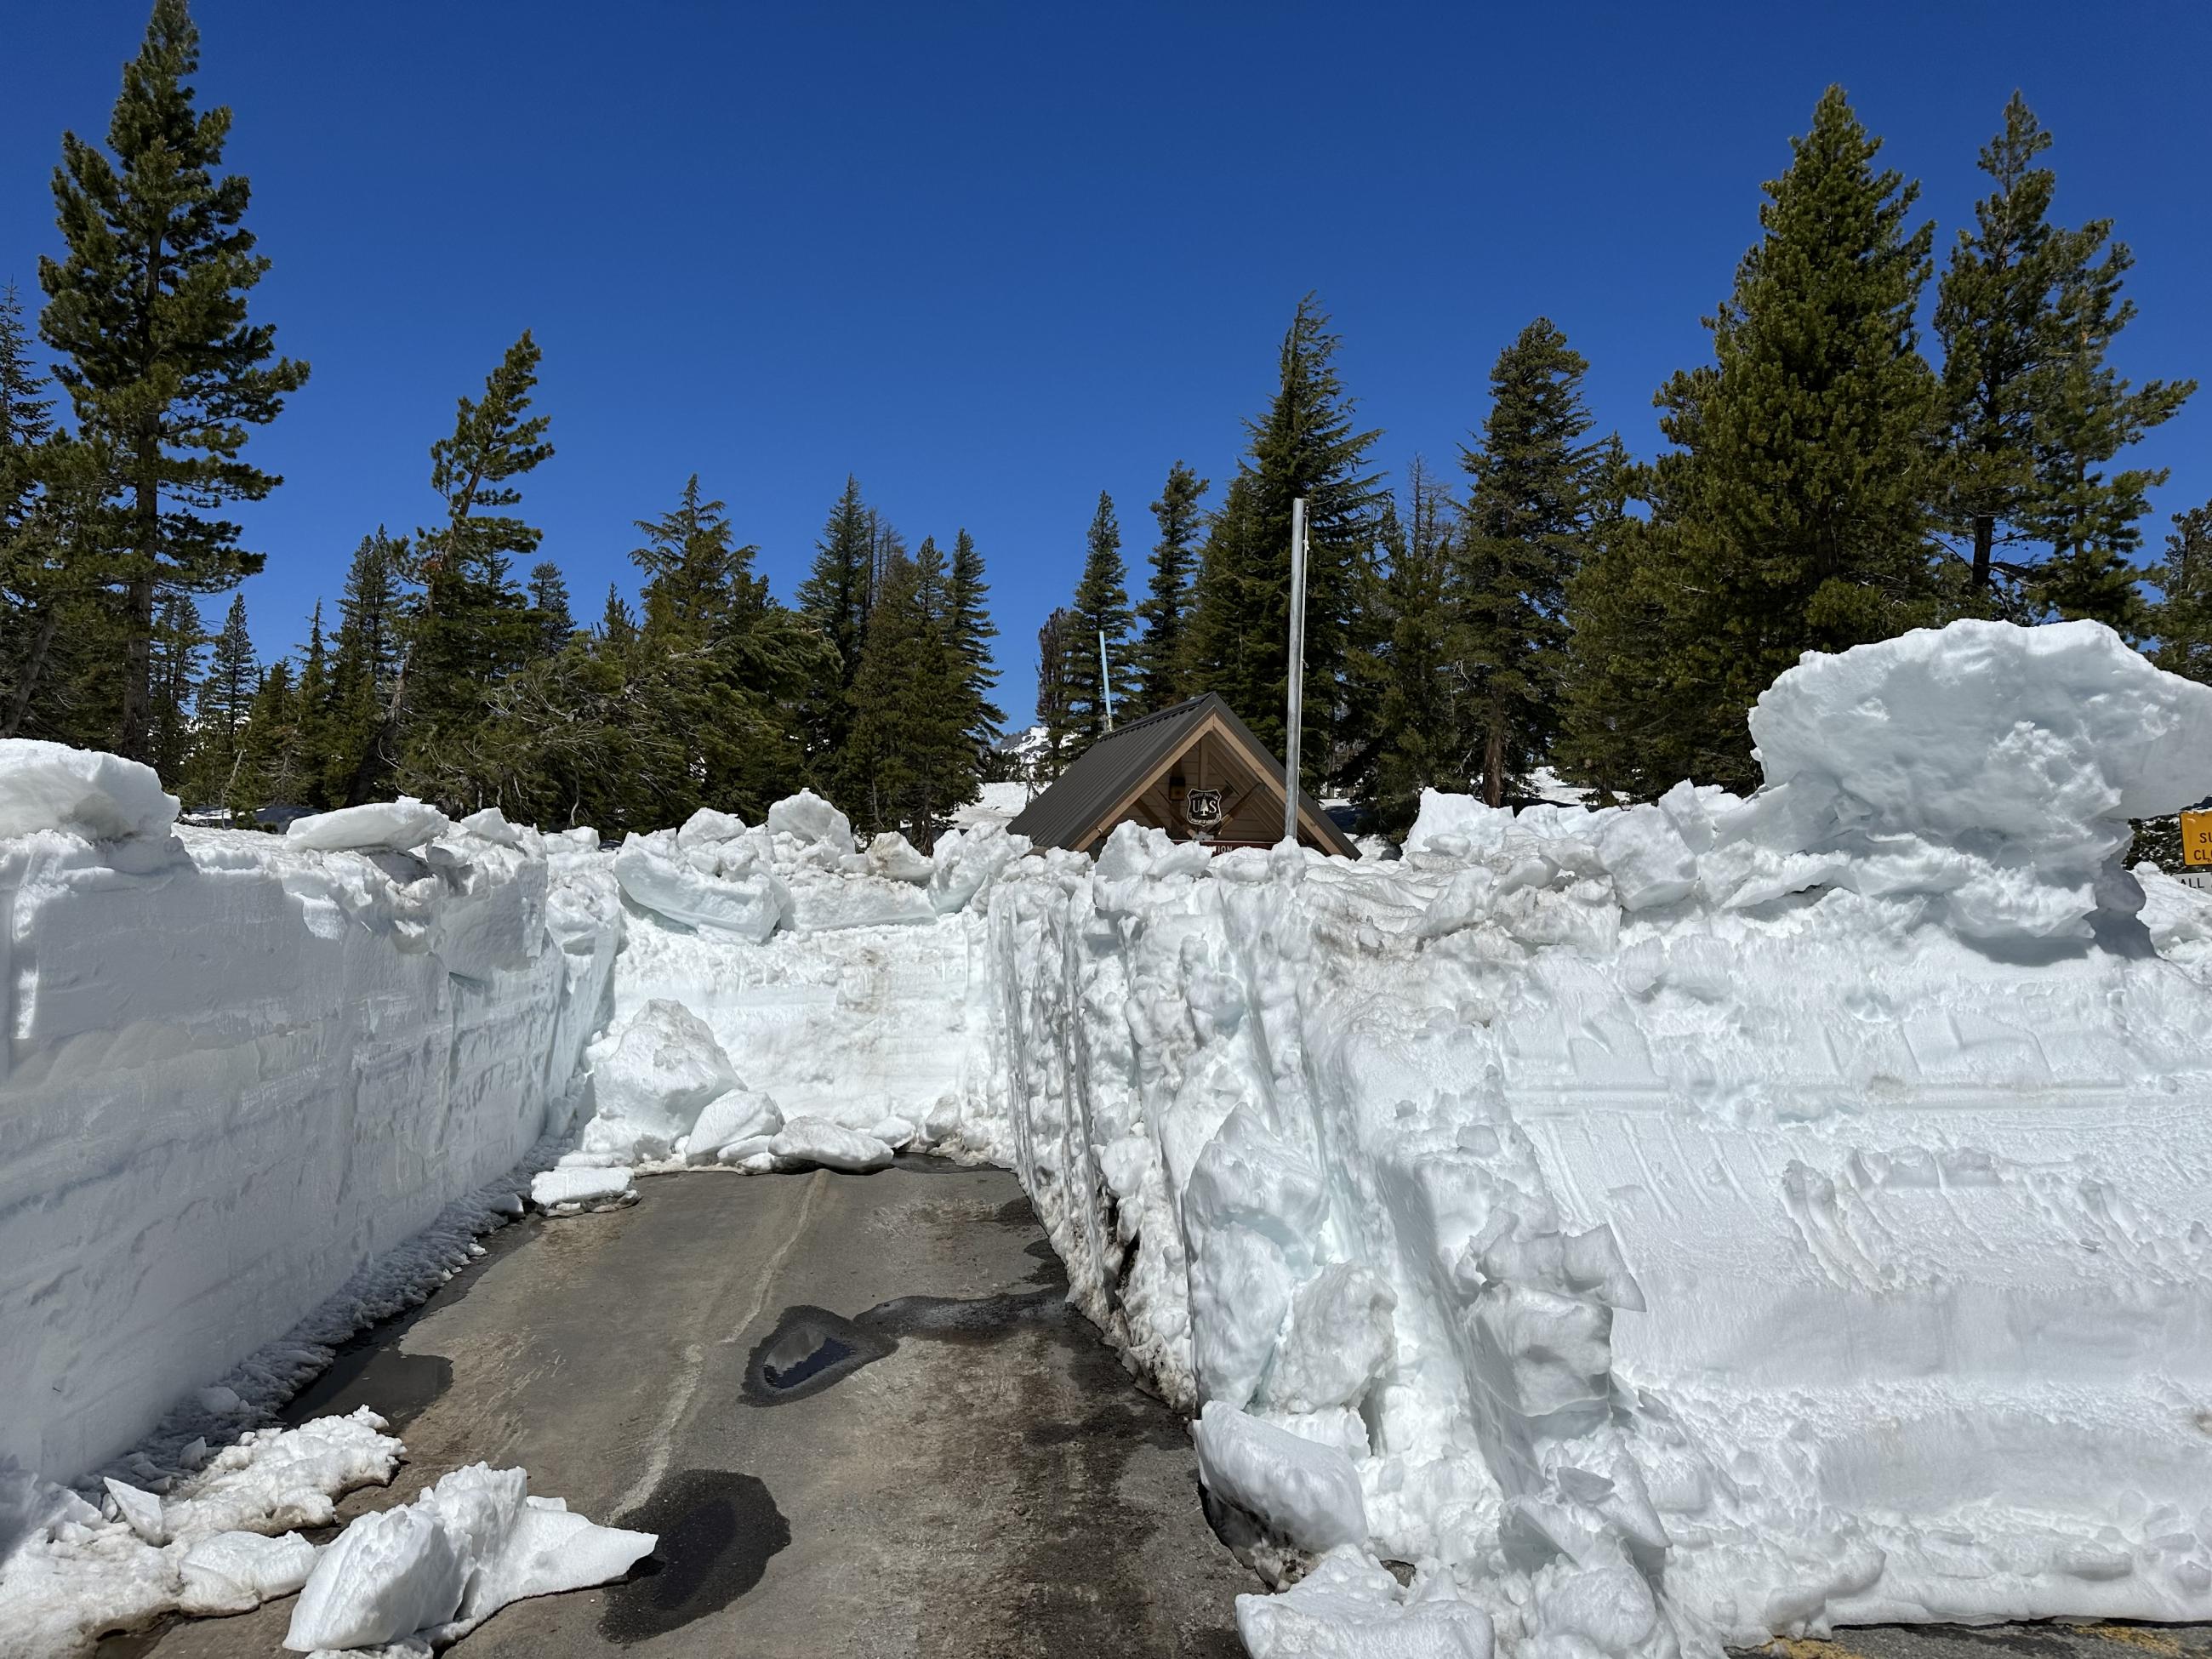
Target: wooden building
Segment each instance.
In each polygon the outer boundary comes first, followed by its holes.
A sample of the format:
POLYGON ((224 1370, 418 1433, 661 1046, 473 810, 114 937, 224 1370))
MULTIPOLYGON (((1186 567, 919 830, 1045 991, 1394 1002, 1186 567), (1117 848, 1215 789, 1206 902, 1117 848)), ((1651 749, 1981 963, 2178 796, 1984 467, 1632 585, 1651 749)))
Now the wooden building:
MULTIPOLYGON (((1280 841, 1285 815, 1281 766, 1218 694, 1209 694, 1119 726, 1091 744, 1009 827, 1040 847, 1059 847, 1094 854, 1116 825, 1126 821, 1164 830, 1177 840, 1202 839, 1218 847, 1272 846, 1280 841)), ((1300 843, 1325 854, 1358 857, 1353 843, 1310 796, 1301 790, 1297 821, 1300 843)))

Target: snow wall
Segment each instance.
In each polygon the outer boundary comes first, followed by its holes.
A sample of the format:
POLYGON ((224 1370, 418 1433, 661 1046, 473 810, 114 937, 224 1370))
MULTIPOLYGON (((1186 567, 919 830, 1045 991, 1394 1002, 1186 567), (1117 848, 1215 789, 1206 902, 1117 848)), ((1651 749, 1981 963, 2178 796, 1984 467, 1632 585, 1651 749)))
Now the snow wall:
POLYGON ((52 744, 0 744, 0 1462, 65 1480, 131 1446, 190 1391, 214 1382, 349 1286, 371 1296, 362 1279, 465 1194, 514 1166, 561 1116, 586 1041, 602 1023, 620 922, 613 881, 592 838, 542 837, 483 813, 459 826, 411 802, 325 815, 291 836, 172 829, 178 808, 146 768, 52 744))
POLYGON ((621 1017, 669 997, 699 1014, 745 1088, 856 1130, 889 1116, 917 1126, 916 1144, 1012 1166, 1036 1200, 1086 1313, 1198 1426, 1202 1467, 1228 1527, 1303 1582, 1239 1609, 1254 1653, 1418 1654, 1671 1655, 1855 1622, 2069 1615, 2212 1618, 2212 905, 2156 872, 2126 871, 2127 818, 2170 811, 2212 791, 2212 691, 2160 674, 2104 629, 1960 624, 1806 663, 1777 682, 1752 718, 1769 782, 1749 799, 1683 787, 1654 806, 1491 811, 1462 797, 1431 796, 1401 862, 1346 864, 1289 849, 1209 855, 1125 827, 1097 861, 1057 854, 1007 863, 968 907, 937 919, 749 939, 635 911, 615 992, 621 1017))
POLYGON ((2212 792, 2212 692, 2158 673, 2101 628, 1962 624, 1806 663, 1776 684, 1753 717, 1769 782, 1748 800, 1686 787, 1634 810, 1497 811, 1431 796, 1401 862, 1346 864, 1285 848, 1216 857, 1125 828, 1095 863, 975 827, 921 855, 895 836, 859 848, 839 816, 803 796, 752 828, 712 812, 611 852, 400 805, 311 821, 288 838, 168 832, 175 805, 109 761, 14 745, 0 793, 9 1042, 0 1103, 0 1375, 15 1401, 0 1450, 58 1475, 127 1443, 180 1391, 221 1373, 580 1111, 562 1190, 626 1188, 633 1168, 878 1164, 898 1144, 1012 1167, 1036 1201, 1082 1305, 1139 1371, 1191 1413, 1217 1518, 1291 1587, 1239 1603, 1253 1653, 1656 1658, 1865 1620, 2212 1613, 2212 899, 2124 865, 2127 823, 2212 792))

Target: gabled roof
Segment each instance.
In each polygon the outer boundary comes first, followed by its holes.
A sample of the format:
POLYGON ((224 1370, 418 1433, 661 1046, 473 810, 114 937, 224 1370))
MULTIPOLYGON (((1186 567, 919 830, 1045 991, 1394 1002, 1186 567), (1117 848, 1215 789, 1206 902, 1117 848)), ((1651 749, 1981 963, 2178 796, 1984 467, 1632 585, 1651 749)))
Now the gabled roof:
MULTIPOLYGON (((1119 726, 1084 750, 1060 776, 1008 826, 1036 845, 1087 850, 1100 821, 1133 801, 1211 726, 1243 749, 1256 774, 1280 791, 1281 766, 1218 694, 1209 693, 1119 726)), ((1301 789, 1299 819, 1304 840, 1327 853, 1357 858, 1357 849, 1310 794, 1301 789)))

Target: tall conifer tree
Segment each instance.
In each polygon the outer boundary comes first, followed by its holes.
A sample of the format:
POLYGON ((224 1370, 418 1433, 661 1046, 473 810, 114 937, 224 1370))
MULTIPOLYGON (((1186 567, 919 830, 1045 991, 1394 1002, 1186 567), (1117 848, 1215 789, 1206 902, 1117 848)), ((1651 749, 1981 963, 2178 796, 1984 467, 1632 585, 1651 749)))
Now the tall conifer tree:
POLYGON ((973 708, 974 723, 969 736, 980 754, 988 751, 996 742, 1006 716, 990 699, 999 677, 988 644, 1000 632, 989 616, 984 563, 969 532, 963 526, 957 532, 950 572, 951 607, 948 617, 948 636, 962 666, 965 690, 973 708))
POLYGON ((1070 612, 1080 641, 1069 641, 1063 672, 1072 730, 1080 748, 1097 739, 1109 729, 1109 695, 1126 696, 1131 687, 1129 635, 1131 622, 1118 523, 1110 495, 1102 490, 1087 535, 1085 562, 1070 612), (1110 683, 1102 683, 1102 672, 1110 676, 1110 683))
POLYGON ((1082 647, 1082 620, 1068 608, 1060 606, 1049 614, 1039 630, 1036 720, 1043 737, 1043 752, 1036 765, 1046 778, 1058 778, 1067 757, 1066 750, 1076 725, 1071 683, 1072 659, 1082 647))
POLYGON ((1462 537, 1452 569, 1449 594, 1458 621, 1459 659, 1474 672, 1471 716, 1480 739, 1475 757, 1484 800, 1502 806, 1536 766, 1548 759, 1559 726, 1567 670, 1566 586, 1579 565, 1596 450, 1583 442, 1592 423, 1581 391, 1587 364, 1549 319, 1538 318, 1501 353, 1491 374, 1492 401, 1477 445, 1462 450, 1463 466, 1474 481, 1462 537))
POLYGON ((842 753, 852 720, 852 689, 857 678, 875 577, 878 522, 864 501, 856 479, 850 475, 826 522, 808 578, 798 588, 799 611, 820 631, 831 650, 823 665, 823 681, 810 692, 810 748, 827 766, 842 753))
POLYGON ((233 597, 223 627, 213 640, 208 671, 197 692, 198 727, 191 783, 197 799, 186 805, 228 804, 238 779, 242 738, 261 676, 248 624, 243 595, 233 597))
POLYGON ((1677 447, 1656 464, 1653 526, 1638 539, 1656 565, 1644 573, 1665 611, 1659 680, 1642 693, 1671 714, 1645 758, 1666 775, 1748 788, 1759 781, 1744 718, 1759 692, 1808 649, 1838 650, 1937 619, 1937 595, 1928 514, 1938 386, 1917 348, 1914 311, 1929 269, 1930 225, 1910 225, 1917 187, 1873 165, 1881 143, 1865 132, 1839 87, 1828 89, 1784 175, 1765 186, 1765 235, 1741 260, 1733 295, 1710 320, 1717 362, 1674 377, 1660 393, 1662 429, 1677 447))
POLYGON ((248 320, 246 297, 270 266, 243 224, 251 190, 244 175, 219 173, 233 116, 228 107, 197 112, 188 80, 198 66, 198 34, 183 0, 155 0, 140 52, 126 67, 106 136, 111 155, 68 133, 52 185, 67 255, 40 262, 40 283, 49 299, 41 324, 84 433, 113 451, 121 502, 104 544, 100 580, 120 594, 123 641, 117 748, 133 759, 149 756, 155 605, 162 592, 218 592, 262 567, 263 556, 239 545, 240 526, 208 513, 227 501, 261 500, 281 481, 240 459, 251 428, 275 420, 287 395, 306 383, 307 365, 275 356, 273 329, 248 320))
POLYGON ((1292 499, 1307 499, 1308 556, 1303 777, 1310 787, 1334 771, 1343 678, 1353 645, 1356 616, 1385 494, 1368 461, 1379 431, 1360 430, 1334 363, 1339 341, 1314 295, 1298 304, 1279 353, 1279 388, 1267 413, 1249 423, 1250 449, 1209 536, 1197 583, 1197 613, 1192 623, 1194 689, 1220 690, 1262 742, 1279 750, 1285 733, 1290 592, 1289 544, 1292 499))
MULTIPOLYGON (((432 446, 431 487, 446 506, 443 520, 416 532, 411 564, 421 591, 408 615, 403 650, 375 751, 398 744, 403 772, 441 765, 426 750, 465 730, 477 717, 487 689, 529 659, 534 631, 526 599, 512 578, 513 562, 536 550, 543 533, 509 511, 522 501, 519 481, 555 453, 545 439, 550 417, 529 413, 542 354, 526 329, 487 378, 481 399, 459 398, 454 431, 432 446)), ((366 775, 357 777, 349 798, 363 799, 366 775)))
POLYGON ((1160 533, 1152 552, 1147 595, 1137 608, 1145 629, 1133 651, 1135 678, 1131 704, 1134 712, 1153 712, 1182 701, 1188 670, 1187 619, 1193 602, 1192 584, 1204 519, 1200 503, 1210 484, 1180 459, 1172 464, 1159 499, 1150 505, 1160 533))
POLYGON ((2163 594, 2152 621, 2160 641, 2154 659, 2160 667, 2203 684, 2212 684, 2212 501, 2173 517, 2162 562, 2153 574, 2163 594))
POLYGON ((2137 545, 2146 490, 2166 473, 2127 469, 2108 477, 2099 470, 2143 432, 2172 416, 2194 385, 2152 381, 2136 390, 2105 362, 2112 339, 2135 313, 2118 291, 2132 257, 2103 219, 2069 231, 2050 222, 2056 175, 2038 161, 2052 141, 2016 91, 2004 110, 2002 130, 1982 149, 1978 161, 1995 188, 1975 205, 1975 228, 1961 232, 1939 287, 1935 329, 1943 346, 1944 459, 1942 520, 1967 544, 1970 590, 2002 615, 2092 615, 2123 626, 2140 619, 2132 571, 2124 559, 2137 545))
POLYGON ((1387 501, 1380 536, 1388 560, 1376 584, 1379 694, 1373 700, 1379 737, 1369 802, 1379 828, 1386 834, 1401 834, 1413 823, 1423 787, 1462 792, 1467 787, 1468 665, 1455 652, 1455 628, 1447 597, 1459 522, 1449 493, 1418 455, 1408 466, 1404 520, 1387 501))

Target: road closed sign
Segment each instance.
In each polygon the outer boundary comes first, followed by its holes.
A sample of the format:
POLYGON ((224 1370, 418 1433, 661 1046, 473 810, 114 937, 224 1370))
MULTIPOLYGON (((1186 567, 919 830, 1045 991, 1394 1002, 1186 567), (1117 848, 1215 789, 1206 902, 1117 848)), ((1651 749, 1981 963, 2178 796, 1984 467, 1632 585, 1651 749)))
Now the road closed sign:
POLYGON ((2181 812, 2180 817, 2182 848, 2185 864, 2191 866, 2212 866, 2212 810, 2181 812))

